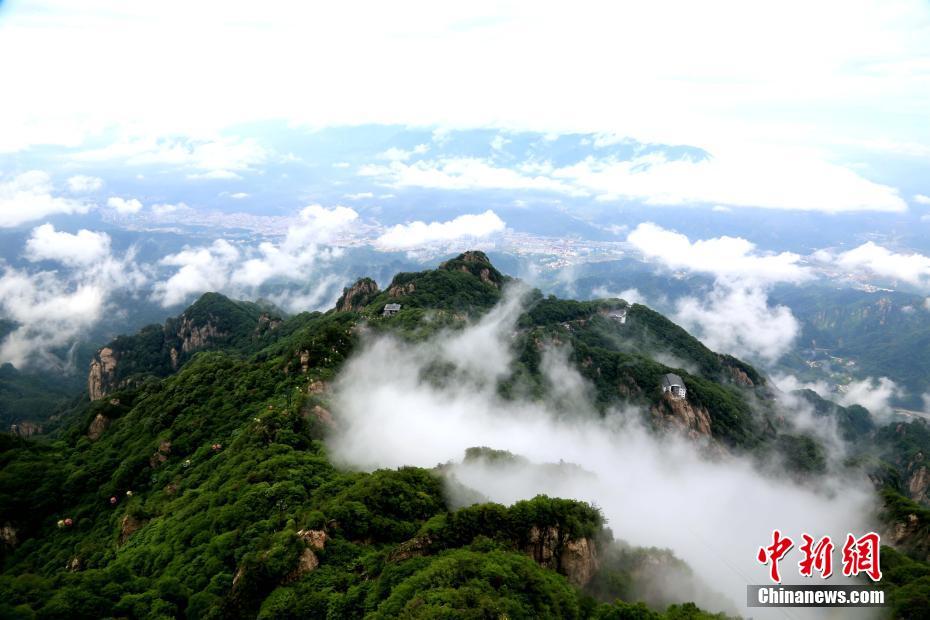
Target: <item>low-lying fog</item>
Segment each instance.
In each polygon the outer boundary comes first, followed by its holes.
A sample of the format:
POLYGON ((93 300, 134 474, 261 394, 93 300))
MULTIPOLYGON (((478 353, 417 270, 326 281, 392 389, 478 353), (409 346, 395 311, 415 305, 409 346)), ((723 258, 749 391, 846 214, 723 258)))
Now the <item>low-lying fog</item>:
MULTIPOLYGON (((778 528, 798 542, 802 533, 844 540, 847 532, 861 534, 874 528, 875 497, 864 478, 824 477, 814 490, 755 467, 748 459, 729 457, 709 459, 697 443, 667 434, 660 436, 644 428, 635 409, 616 410, 603 417, 594 411, 589 387, 557 347, 545 352, 543 370, 549 389, 546 399, 502 399, 496 391, 497 381, 507 375, 513 358, 510 345, 522 307, 520 295, 514 292, 487 316, 462 331, 445 332, 425 342, 410 345, 389 337, 373 338, 346 367, 335 389, 334 411, 339 427, 329 440, 333 457, 347 466, 369 469, 407 465, 430 467, 449 462, 455 479, 495 501, 507 504, 542 493, 587 501, 601 508, 615 537, 635 545, 668 548, 689 564, 698 577, 733 603, 725 608, 711 592, 695 601, 711 609, 757 617, 810 617, 815 611, 798 609, 745 609, 746 585, 767 583, 768 569, 755 560, 758 547, 770 544, 772 530, 778 528), (542 468, 529 464, 495 465, 482 460, 461 463, 466 449, 475 445, 507 450, 537 464, 567 462, 581 467, 542 468)), ((784 582, 800 582, 797 545, 781 564, 784 582)), ((821 610, 819 617, 850 617, 850 610, 821 610)))

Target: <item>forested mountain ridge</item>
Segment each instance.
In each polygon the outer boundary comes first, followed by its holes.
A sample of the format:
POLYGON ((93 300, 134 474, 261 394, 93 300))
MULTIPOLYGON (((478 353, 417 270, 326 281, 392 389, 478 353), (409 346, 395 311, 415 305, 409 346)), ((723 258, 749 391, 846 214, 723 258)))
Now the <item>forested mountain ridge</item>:
MULTIPOLYGON (((633 604, 635 575, 630 553, 615 545, 598 510, 582 502, 541 497, 506 507, 488 502, 459 507, 448 495, 441 469, 404 468, 366 473, 341 470, 332 463, 324 438, 339 414, 330 401, 333 380, 367 334, 387 333, 412 341, 469 324, 505 299, 508 280, 480 253, 472 251, 425 272, 398 274, 383 292, 369 279, 347 288, 337 308, 325 313, 303 313, 274 324, 262 308, 209 294, 169 325, 114 341, 123 358, 135 364, 110 384, 106 397, 78 403, 57 435, 30 440, 0 435, 0 525, 3 529, 0 616, 57 618, 136 617, 418 617, 482 615, 496 617, 658 618, 660 613, 633 604), (197 329, 204 346, 183 348, 197 329), (173 365, 171 350, 182 352, 173 365)), ((548 346, 566 347, 572 364, 591 384, 603 416, 619 401, 639 405, 656 433, 671 429, 726 450, 783 458, 797 476, 816 476, 822 465, 822 450, 814 438, 787 431, 773 406, 774 391, 752 366, 715 353, 656 312, 618 299, 583 302, 557 299, 529 291, 510 339, 516 365, 498 387, 504 396, 519 386, 522 395, 546 398, 540 371, 541 355, 548 346), (684 379, 689 394, 683 402, 662 393, 660 377, 672 371, 684 379)), ((859 412, 822 404, 822 415, 841 420, 859 440, 873 436, 859 412)), ((892 556, 909 571, 895 583, 914 588, 912 576, 926 566, 920 559, 892 556)), ((694 606, 677 605, 661 613, 661 618, 705 618, 694 606)), ((897 465, 869 452, 892 473, 897 465)), ((903 490, 888 481, 889 494, 903 490)))
POLYGON ((280 316, 274 311, 255 303, 231 300, 218 293, 206 293, 178 317, 167 320, 164 325, 149 325, 133 336, 120 336, 96 352, 91 363, 87 381, 90 400, 97 400, 132 381, 141 380, 145 375, 164 376, 175 371, 197 351, 212 348, 233 349, 257 345, 267 332, 276 328, 281 322, 280 316))
POLYGON ((930 331, 927 320, 928 305, 925 296, 907 292, 886 290, 863 290, 812 285, 803 287, 779 287, 773 294, 773 301, 784 304, 791 308, 801 327, 796 346, 795 360, 789 360, 792 371, 803 375, 806 367, 811 380, 833 375, 841 385, 843 378, 890 377, 904 389, 897 399, 904 407, 918 408, 922 405, 921 395, 930 389, 930 357, 926 353, 930 345, 930 331), (813 363, 817 370, 808 368, 813 363))

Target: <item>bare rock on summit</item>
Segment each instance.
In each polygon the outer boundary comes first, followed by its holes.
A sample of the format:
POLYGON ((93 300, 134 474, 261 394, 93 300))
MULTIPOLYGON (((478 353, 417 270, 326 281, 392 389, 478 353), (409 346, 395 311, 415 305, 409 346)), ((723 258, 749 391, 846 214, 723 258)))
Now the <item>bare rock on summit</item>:
POLYGON ((471 274, 477 277, 483 282, 500 289, 505 279, 503 275, 491 264, 490 260, 484 252, 474 250, 472 251, 467 251, 454 258, 440 264, 439 269, 458 271, 471 274))
POLYGON ((202 324, 195 324, 191 318, 184 316, 181 321, 176 334, 181 341, 181 352, 187 353, 204 348, 210 345, 219 338, 227 335, 219 330, 212 321, 208 321, 202 324))
POLYGON ((336 304, 336 311, 356 311, 361 309, 370 303, 379 292, 378 284, 370 278, 361 278, 350 287, 343 289, 343 293, 336 304))
POLYGON ((414 282, 409 282, 405 284, 398 284, 390 287, 387 292, 389 297, 394 298, 410 295, 416 291, 416 286, 414 282))

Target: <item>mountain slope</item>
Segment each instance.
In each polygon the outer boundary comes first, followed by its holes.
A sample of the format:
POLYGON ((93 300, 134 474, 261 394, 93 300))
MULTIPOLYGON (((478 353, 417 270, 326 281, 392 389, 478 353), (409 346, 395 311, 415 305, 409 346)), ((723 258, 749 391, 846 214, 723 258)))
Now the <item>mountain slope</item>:
POLYGON ((25 437, 41 432, 48 422, 48 418, 60 410, 65 408, 80 390, 80 377, 55 373, 52 377, 48 372, 43 373, 35 372, 23 373, 10 364, 2 364, 0 368, 0 428, 25 437), (36 416, 37 412, 42 412, 42 416, 36 416))
POLYGON ((235 349, 257 342, 266 332, 275 328, 282 320, 255 303, 234 301, 216 293, 206 293, 179 316, 169 320, 163 325, 149 325, 133 336, 120 336, 97 351, 91 363, 87 381, 90 398, 95 401, 132 381, 137 381, 147 375, 164 376, 178 369, 195 351, 214 348, 235 349))
MULTIPOLYGON (((3 530, 0 616, 54 617, 431 617, 436 611, 515 617, 660 617, 657 613, 616 599, 631 598, 636 565, 620 553, 597 510, 581 502, 540 497, 510 506, 452 501, 442 467, 353 472, 334 466, 321 439, 339 418, 331 403, 331 382, 368 332, 387 332, 412 342, 448 328, 453 333, 504 300, 507 281, 480 253, 467 253, 434 270, 397 276, 384 292, 367 282, 348 289, 337 310, 293 316, 272 329, 259 307, 210 294, 169 324, 113 341, 117 366, 105 398, 84 401, 69 413, 69 425, 53 439, 25 440, 4 435, 0 452, 0 526, 3 530), (396 314, 383 316, 388 302, 402 305, 396 314), (170 351, 180 351, 175 367, 170 351)), ((668 427, 735 451, 792 450, 771 410, 770 387, 752 367, 713 352, 656 313, 618 299, 576 303, 529 292, 509 339, 516 363, 498 387, 503 396, 518 389, 521 397, 549 398, 540 368, 544 350, 565 346, 570 363, 593 385, 601 415, 612 415, 614 405, 638 404, 658 433, 668 427), (661 392, 661 376, 672 371, 688 385, 687 399, 675 400, 661 392)), ((669 609, 665 617, 705 618, 693 605, 669 609)))
POLYGON ((780 288, 773 295, 773 302, 787 304, 800 321, 802 328, 797 347, 798 355, 791 370, 816 380, 824 375, 833 376, 840 384, 849 378, 889 376, 906 390, 900 402, 905 406, 917 408, 922 407, 921 394, 930 391, 930 356, 925 354, 930 346, 930 327, 928 323, 928 309, 922 296, 904 292, 879 290, 873 292, 851 289, 835 289, 822 286, 780 288), (819 373, 812 373, 804 362, 813 362, 819 366, 819 373))

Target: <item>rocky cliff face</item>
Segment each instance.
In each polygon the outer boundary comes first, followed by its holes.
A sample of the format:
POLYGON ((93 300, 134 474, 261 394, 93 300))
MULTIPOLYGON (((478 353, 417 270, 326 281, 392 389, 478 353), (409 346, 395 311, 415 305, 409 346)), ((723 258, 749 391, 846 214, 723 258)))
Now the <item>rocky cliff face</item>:
POLYGON ((11 424, 10 429, 10 434, 19 437, 26 438, 43 433, 43 427, 39 424, 29 421, 22 421, 17 423, 11 424))
POLYGON ((118 543, 120 546, 126 543, 133 534, 144 526, 144 522, 129 514, 125 514, 120 521, 120 529, 118 539, 118 543))
POLYGON ((260 315, 255 331, 256 335, 260 335, 276 329, 284 322, 281 319, 266 312, 260 315))
POLYGON ((315 553, 323 550, 328 539, 326 532, 322 530, 302 530, 296 533, 306 546, 303 550, 299 558, 297 566, 286 576, 283 582, 288 583, 296 580, 319 567, 320 563, 319 559, 315 553))
MULTIPOLYGON (((150 354, 154 358, 166 359, 173 371, 178 369, 184 356, 196 351, 213 346, 228 334, 217 328, 214 318, 197 325, 187 316, 183 315, 177 320, 169 320, 161 329, 161 350, 150 354)), ((100 349, 92 359, 87 379, 88 393, 91 400, 98 400, 107 396, 124 385, 123 375, 127 374, 120 365, 127 351, 117 346, 118 340, 113 343, 100 349)), ((151 370, 146 368, 135 368, 132 372, 151 370)), ((131 360, 128 367, 134 367, 131 360)))
POLYGON ((557 571, 565 575, 570 582, 579 587, 587 585, 600 567, 596 547, 593 541, 586 538, 574 539, 565 539, 558 527, 551 526, 545 527, 533 526, 529 532, 528 539, 522 550, 533 558, 540 565, 557 571))
POLYGON ((191 319, 183 316, 175 335, 180 341, 180 352, 187 353, 204 348, 212 344, 218 339, 227 335, 217 328, 214 320, 210 320, 203 324, 195 325, 191 319))
POLYGON ((912 500, 925 504, 928 503, 928 490, 930 490, 930 472, 926 466, 922 465, 913 471, 907 481, 907 486, 908 494, 912 500))
POLYGON ((655 421, 661 426, 680 431, 690 438, 695 439, 706 437, 711 437, 711 420, 708 410, 702 407, 695 407, 685 399, 677 399, 665 394, 659 404, 651 408, 651 413, 655 421))
POLYGON ((409 283, 391 286, 387 291, 388 297, 395 298, 405 296, 414 293, 416 289, 415 282, 407 282, 409 283))
POLYGON ((912 513, 894 522, 887 524, 885 531, 881 532, 883 544, 889 544, 913 556, 925 561, 930 559, 930 537, 926 523, 922 520, 920 515, 912 513))
POLYGON ((754 383, 750 377, 741 369, 731 366, 727 366, 726 368, 734 382, 739 385, 746 387, 754 387, 754 383))
POLYGON ((336 311, 357 311, 369 304, 374 297, 378 295, 379 291, 377 283, 373 280, 369 278, 361 278, 350 287, 343 290, 343 294, 336 303, 336 311))
POLYGON ((429 536, 419 536, 402 543, 389 553, 387 557, 387 562, 401 562, 416 557, 421 557, 429 555, 434 552, 435 541, 429 536))
MULTIPOLYGON (((586 538, 573 539, 565 537, 558 526, 539 526, 535 525, 530 528, 523 544, 519 546, 519 550, 528 555, 541 566, 560 572, 573 584, 582 588, 589 583, 601 566, 596 545, 592 539, 586 538)), ((411 539, 397 546, 388 556, 388 561, 393 563, 434 554, 443 548, 441 540, 437 540, 428 535, 423 535, 411 539)))
POLYGON ((116 387, 117 382, 116 371, 118 363, 118 355, 111 347, 102 347, 95 355, 91 362, 88 378, 88 392, 91 400, 97 400, 104 397, 116 387))
POLYGON ((110 421, 102 413, 98 413, 92 421, 88 429, 87 435, 90 440, 95 441, 100 438, 109 425, 110 421))

